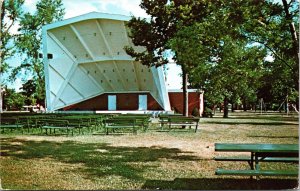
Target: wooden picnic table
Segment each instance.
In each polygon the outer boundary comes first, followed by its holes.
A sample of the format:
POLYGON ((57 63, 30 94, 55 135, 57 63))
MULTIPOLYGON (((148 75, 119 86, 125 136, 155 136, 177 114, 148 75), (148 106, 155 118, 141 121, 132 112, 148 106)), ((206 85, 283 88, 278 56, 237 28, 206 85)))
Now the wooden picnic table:
POLYGON ((247 152, 251 154, 248 158, 243 157, 241 158, 237 157, 231 158, 233 157, 226 157, 220 158, 216 157, 215 160, 224 161, 248 161, 248 162, 252 170, 229 170, 217 169, 216 174, 219 175, 262 175, 273 175, 278 176, 282 175, 293 176, 298 176, 298 171, 294 171, 288 170, 290 171, 276 170, 268 171, 260 169, 260 162, 299 162, 299 144, 243 144, 221 143, 215 143, 215 151, 222 152, 247 152))

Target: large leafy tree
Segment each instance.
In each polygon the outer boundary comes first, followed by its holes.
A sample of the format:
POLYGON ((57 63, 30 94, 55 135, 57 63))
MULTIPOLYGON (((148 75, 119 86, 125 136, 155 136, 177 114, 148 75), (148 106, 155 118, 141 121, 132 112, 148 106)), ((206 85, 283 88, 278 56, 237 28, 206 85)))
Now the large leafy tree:
POLYGON ((38 56, 41 51, 42 31, 42 26, 53 22, 59 20, 63 19, 64 14, 64 10, 63 5, 61 0, 40 0, 36 5, 36 10, 34 14, 26 13, 22 15, 20 22, 19 34, 15 43, 17 47, 19 52, 24 58, 20 66, 16 67, 13 71, 11 77, 15 78, 22 73, 23 75, 25 72, 26 81, 28 77, 31 77, 35 84, 35 96, 39 104, 43 104, 45 97, 45 87, 43 66, 42 61, 38 56))
MULTIPOLYGON (((165 55, 166 51, 170 49, 170 44, 169 42, 180 29, 184 26, 190 26, 196 21, 202 21, 217 7, 221 4, 221 1, 205 1, 183 0, 180 1, 176 0, 142 0, 140 6, 152 17, 148 20, 134 17, 127 23, 131 30, 131 37, 134 45, 146 47, 146 50, 142 52, 135 52, 133 48, 127 47, 126 49, 127 53, 145 65, 158 67, 168 63, 168 60, 165 55)), ((188 62, 183 62, 186 60, 180 58, 176 50, 172 49, 174 54, 173 58, 182 68, 184 103, 184 115, 188 115, 187 92, 187 80, 190 69, 196 63, 188 62)))
POLYGON ((13 43, 14 39, 16 36, 16 34, 13 34, 11 29, 16 26, 20 17, 22 13, 21 5, 22 6, 24 2, 24 0, 3 0, 5 1, 1 1, 1 22, 0 26, 1 30, 0 37, 0 50, 1 48, 0 55, 1 62, 0 69, 1 74, 2 74, 8 70, 9 66, 6 60, 13 56, 15 52, 14 44, 13 43))
POLYGON ((2 111, 2 105, 3 101, 2 99, 4 87, 2 86, 6 83, 3 78, 3 74, 8 71, 9 65, 6 61, 13 56, 15 52, 14 44, 15 34, 13 34, 11 29, 16 26, 17 23, 22 13, 21 5, 22 6, 24 2, 24 0, 3 0, 1 1, 0 2, 0 8, 1 12, 0 17, 1 22, 0 23, 0 30, 1 28, 0 35, 0 114, 2 111))
POLYGON ((299 2, 295 0, 288 1, 282 0, 282 3, 270 1, 248 1, 250 2, 243 1, 236 7, 232 7, 231 11, 235 10, 241 13, 235 17, 242 21, 241 22, 239 29, 249 42, 255 42, 268 49, 269 54, 274 57, 274 61, 267 64, 267 75, 261 80, 264 86, 259 91, 259 96, 269 101, 282 100, 288 95, 297 93, 299 90, 299 62, 298 51, 299 43, 297 38, 299 33, 299 24, 297 21, 299 17, 299 2), (270 99, 270 96, 275 99, 270 99))
POLYGON ((5 88, 4 98, 3 99, 3 103, 5 107, 5 109, 10 110, 20 110, 24 106, 26 97, 20 93, 17 92, 13 89, 5 88))

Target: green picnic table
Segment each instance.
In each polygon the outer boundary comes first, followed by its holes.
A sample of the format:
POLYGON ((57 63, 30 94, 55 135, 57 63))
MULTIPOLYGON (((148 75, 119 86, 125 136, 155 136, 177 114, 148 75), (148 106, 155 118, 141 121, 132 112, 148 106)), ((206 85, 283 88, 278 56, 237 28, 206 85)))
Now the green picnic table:
POLYGON ((298 171, 290 170, 260 170, 260 162, 299 162, 299 144, 246 144, 224 143, 215 143, 215 151, 220 152, 245 152, 250 153, 250 157, 216 157, 215 160, 220 161, 248 161, 250 166, 251 170, 231 170, 217 169, 216 172, 217 175, 245 175, 256 176, 260 175, 275 176, 282 176, 280 175, 289 176, 298 176, 298 171))

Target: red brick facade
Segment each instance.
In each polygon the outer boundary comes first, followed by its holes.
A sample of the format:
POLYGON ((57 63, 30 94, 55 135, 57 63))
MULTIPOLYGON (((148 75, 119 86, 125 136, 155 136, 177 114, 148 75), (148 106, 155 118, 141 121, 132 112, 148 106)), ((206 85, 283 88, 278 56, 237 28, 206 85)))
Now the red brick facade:
POLYGON ((103 94, 99 96, 90 99, 70 106, 64 108, 64 110, 95 110, 93 111, 100 110, 108 110, 108 96, 111 95, 116 95, 117 103, 117 110, 138 110, 138 103, 139 95, 147 95, 147 110, 163 110, 162 108, 157 102, 151 95, 150 93, 119 93, 115 94, 103 94))
MULTIPOLYGON (((169 99, 170 101, 171 109, 177 113, 183 113, 183 93, 181 92, 169 92, 169 99)), ((200 106, 202 96, 203 95, 197 92, 189 92, 188 95, 188 109, 189 107, 188 114, 191 115, 194 109, 195 108, 199 110, 200 108, 200 113, 202 113, 201 110, 202 109, 200 106)))
MULTIPOLYGON (((63 110, 83 110, 104 111, 108 111, 108 95, 116 95, 116 109, 121 111, 128 110, 138 110, 139 95, 147 95, 147 110, 164 110, 153 97, 150 93, 118 93, 114 94, 104 94, 90 99, 70 106, 64 108, 63 110)), ((189 102, 188 106, 189 110, 188 112, 191 116, 195 107, 201 114, 204 107, 201 107, 203 100, 203 94, 196 92, 189 92, 189 98, 188 96, 189 102)), ((183 113, 183 96, 182 92, 168 92, 171 108, 171 109, 177 113, 183 113)))

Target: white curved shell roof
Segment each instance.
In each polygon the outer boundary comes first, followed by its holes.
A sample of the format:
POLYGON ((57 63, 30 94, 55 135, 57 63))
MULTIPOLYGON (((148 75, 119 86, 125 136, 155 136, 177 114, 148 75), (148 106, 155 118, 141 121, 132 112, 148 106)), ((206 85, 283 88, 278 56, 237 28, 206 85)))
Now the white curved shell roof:
MULTIPOLYGON (((87 14, 47 25, 43 27, 43 51, 45 68, 47 107, 48 111, 52 111, 77 103, 84 101, 104 93, 119 93, 142 92, 149 92, 165 110, 170 110, 170 106, 163 73, 161 67, 157 68, 149 68, 142 65, 126 54, 123 48, 128 45, 134 47, 128 35, 128 30, 125 23, 130 19, 130 17, 94 12, 87 14), (52 54, 54 58, 47 58, 47 54, 52 54)), ((143 50, 142 47, 135 47, 136 50, 143 50)))

